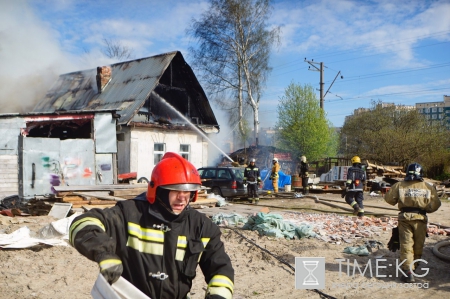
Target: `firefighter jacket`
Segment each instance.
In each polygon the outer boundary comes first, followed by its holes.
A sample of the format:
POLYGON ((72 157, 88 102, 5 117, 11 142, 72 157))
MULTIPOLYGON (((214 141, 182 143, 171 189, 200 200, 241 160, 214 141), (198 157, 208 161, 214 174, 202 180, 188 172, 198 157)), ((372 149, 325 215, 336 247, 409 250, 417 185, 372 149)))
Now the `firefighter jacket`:
POLYGON ((348 169, 347 176, 346 186, 348 187, 347 191, 358 191, 362 192, 364 189, 364 183, 366 180, 366 176, 365 171, 358 166, 353 166, 348 169))
POLYGON ((192 286, 192 281, 195 277, 197 265, 201 268, 208 286, 206 298, 232 298, 234 283, 234 273, 229 256, 225 253, 224 245, 220 239, 221 231, 209 218, 188 206, 182 213, 177 216, 170 213, 162 207, 157 199, 153 205, 146 200, 146 192, 133 199, 119 202, 114 207, 105 209, 93 209, 74 219, 70 226, 69 237, 70 242, 81 254, 98 263, 107 260, 121 259, 123 266, 123 277, 152 299, 165 299, 186 298, 192 286))
POLYGON ((411 181, 404 181, 395 183, 385 195, 385 201, 393 206, 397 204, 400 211, 398 219, 401 220, 423 220, 427 221, 426 213, 436 212, 441 205, 441 202, 434 186, 425 182, 417 180, 413 180, 411 181))
POLYGON ((248 181, 249 182, 260 182, 261 180, 259 168, 254 165, 250 165, 246 167, 244 171, 244 180, 248 181))
POLYGON ((278 179, 279 175, 278 173, 280 169, 280 166, 278 162, 276 162, 275 164, 274 162, 271 172, 271 179, 278 179))
POLYGON ((300 167, 299 176, 303 178, 304 178, 308 177, 309 165, 308 163, 302 161, 301 163, 300 161, 300 167))

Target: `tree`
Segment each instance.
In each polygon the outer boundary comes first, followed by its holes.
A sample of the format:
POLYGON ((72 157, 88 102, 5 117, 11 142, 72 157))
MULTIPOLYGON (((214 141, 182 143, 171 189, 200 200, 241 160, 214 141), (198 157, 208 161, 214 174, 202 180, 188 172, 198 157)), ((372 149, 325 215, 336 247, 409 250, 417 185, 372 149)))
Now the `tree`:
POLYGON ((197 48, 191 47, 190 51, 193 57, 193 67, 200 71, 199 76, 205 87, 213 96, 217 103, 224 109, 237 116, 230 119, 236 119, 239 124, 239 133, 245 137, 245 105, 251 106, 253 113, 253 122, 256 146, 258 144, 259 122, 259 103, 267 75, 270 70, 268 63, 271 46, 279 41, 280 28, 278 27, 268 30, 266 22, 270 13, 270 0, 211 0, 210 7, 198 20, 194 19, 188 31, 198 42, 197 48))
POLYGON ((116 59, 119 61, 127 60, 132 58, 132 51, 131 49, 127 47, 122 45, 119 41, 104 38, 103 40, 104 46, 102 49, 102 53, 109 58, 116 59))
POLYGON ((405 167, 412 162, 417 162, 428 168, 438 165, 448 159, 449 134, 444 125, 438 121, 429 121, 415 109, 408 109, 404 106, 399 106, 372 101, 372 107, 347 118, 341 131, 341 148, 348 156, 357 155, 374 163, 387 164, 397 164, 405 167))
POLYGON ((290 151, 297 157, 304 155, 311 161, 317 160, 322 157, 336 155, 337 141, 337 136, 329 121, 326 118, 323 109, 320 108, 320 104, 312 86, 307 84, 303 86, 292 83, 286 88, 284 96, 280 100, 278 107, 278 118, 277 127, 280 128, 278 143, 281 148, 290 151))

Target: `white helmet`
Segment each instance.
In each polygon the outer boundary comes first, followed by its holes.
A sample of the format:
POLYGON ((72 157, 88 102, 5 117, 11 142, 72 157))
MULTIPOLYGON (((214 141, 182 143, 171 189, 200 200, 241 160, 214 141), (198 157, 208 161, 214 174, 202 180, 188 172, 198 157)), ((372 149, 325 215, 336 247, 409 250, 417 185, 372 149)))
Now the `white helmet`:
POLYGON ((303 156, 301 156, 301 160, 302 162, 306 162, 306 158, 303 154, 303 156))
POLYGON ((256 161, 255 157, 254 159, 253 157, 250 161, 251 164, 252 162, 255 163, 256 161))
POLYGON ((278 158, 273 158, 273 162, 274 161, 278 162, 278 158))

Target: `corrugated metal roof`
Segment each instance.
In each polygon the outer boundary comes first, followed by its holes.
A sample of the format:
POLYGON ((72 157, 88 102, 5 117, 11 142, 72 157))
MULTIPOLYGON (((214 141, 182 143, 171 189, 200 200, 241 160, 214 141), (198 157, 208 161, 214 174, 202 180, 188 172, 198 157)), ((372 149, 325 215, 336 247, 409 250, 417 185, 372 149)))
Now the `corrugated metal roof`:
MULTIPOLYGON (((187 66, 180 52, 176 51, 146 58, 110 65, 112 74, 109 82, 99 94, 97 90, 96 69, 81 71, 61 75, 58 80, 33 110, 33 112, 46 113, 73 111, 81 111, 116 110, 121 116, 117 123, 122 124, 128 124, 143 105, 152 92, 158 85, 161 78, 172 61, 177 56, 177 65, 184 69, 183 62, 187 66), (183 63, 180 64, 180 58, 183 63)), ((202 95, 196 100, 207 101, 207 107, 201 109, 200 114, 205 116, 209 124, 217 126, 217 122, 204 92, 189 67, 192 78, 186 78, 187 82, 194 82, 196 92, 202 95)))

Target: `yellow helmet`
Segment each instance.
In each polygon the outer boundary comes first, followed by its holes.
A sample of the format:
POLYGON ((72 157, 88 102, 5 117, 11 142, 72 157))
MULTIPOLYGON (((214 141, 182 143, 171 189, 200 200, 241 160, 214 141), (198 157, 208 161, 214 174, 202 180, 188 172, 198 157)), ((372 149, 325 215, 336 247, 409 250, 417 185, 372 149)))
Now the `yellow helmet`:
POLYGON ((352 164, 361 163, 361 161, 359 157, 357 156, 353 156, 351 160, 352 164))

